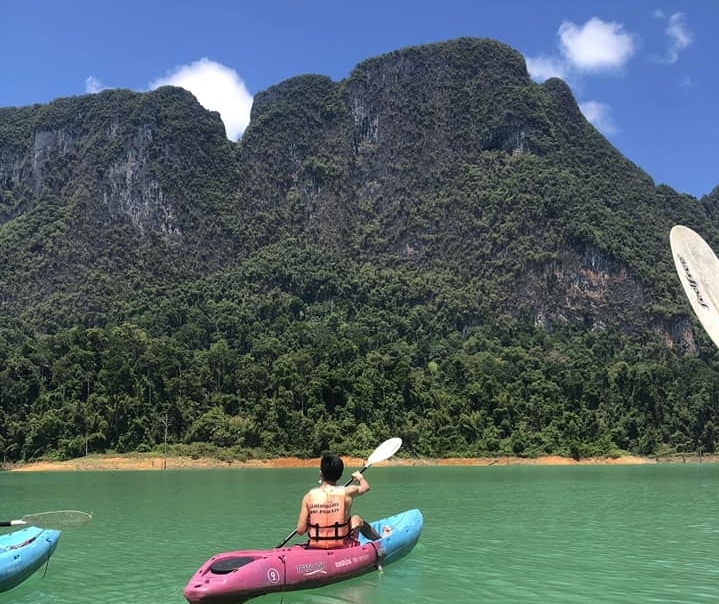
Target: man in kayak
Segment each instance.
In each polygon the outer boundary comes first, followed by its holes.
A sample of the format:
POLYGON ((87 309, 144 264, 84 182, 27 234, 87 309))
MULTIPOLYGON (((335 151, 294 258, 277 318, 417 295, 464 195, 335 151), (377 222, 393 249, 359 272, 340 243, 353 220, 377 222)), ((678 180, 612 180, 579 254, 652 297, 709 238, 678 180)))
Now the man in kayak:
POLYGON ((347 486, 339 486, 335 483, 340 479, 344 469, 344 463, 338 455, 326 455, 321 459, 320 470, 320 486, 309 491, 303 498, 297 524, 297 534, 302 535, 308 533, 308 547, 313 548, 328 549, 356 545, 359 533, 372 541, 382 538, 373 527, 359 516, 351 514, 353 499, 369 491, 371 487, 362 473, 357 471, 352 474, 354 484, 347 486))

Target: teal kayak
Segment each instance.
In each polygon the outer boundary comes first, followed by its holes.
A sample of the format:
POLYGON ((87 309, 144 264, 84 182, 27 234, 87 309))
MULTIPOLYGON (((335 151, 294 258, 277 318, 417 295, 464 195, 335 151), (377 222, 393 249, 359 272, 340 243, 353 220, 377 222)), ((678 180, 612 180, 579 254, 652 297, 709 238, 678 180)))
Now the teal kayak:
POLYGON ((44 565, 56 549, 61 532, 60 531, 29 526, 0 536, 0 592, 6 591, 20 584, 44 565))

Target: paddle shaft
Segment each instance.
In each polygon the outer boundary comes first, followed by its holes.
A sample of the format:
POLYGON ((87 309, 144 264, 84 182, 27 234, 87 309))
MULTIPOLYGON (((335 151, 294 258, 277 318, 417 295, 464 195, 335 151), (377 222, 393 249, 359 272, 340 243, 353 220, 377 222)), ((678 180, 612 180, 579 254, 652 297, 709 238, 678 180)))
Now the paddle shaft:
MULTIPOLYGON (((295 528, 280 544, 275 547, 277 548, 281 548, 291 539, 297 534, 297 529, 295 528)), ((362 474, 371 466, 366 465, 358 471, 362 474)), ((345 484, 344 487, 349 486, 352 482, 354 478, 350 478, 345 484)))

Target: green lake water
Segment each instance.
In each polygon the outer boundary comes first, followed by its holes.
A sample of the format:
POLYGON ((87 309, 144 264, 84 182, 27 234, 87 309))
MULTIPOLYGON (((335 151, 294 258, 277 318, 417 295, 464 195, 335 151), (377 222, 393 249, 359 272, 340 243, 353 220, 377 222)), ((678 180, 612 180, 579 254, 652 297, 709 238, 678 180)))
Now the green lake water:
MULTIPOLYGON (((420 541, 410 555, 378 572, 320 589, 263 596, 252 601, 257 604, 410 603, 477 604, 719 603, 719 464, 664 465, 606 466, 378 467, 366 472, 373 491, 356 501, 354 510, 370 520, 416 506, 424 512, 425 524, 420 541)), ((6 520, 37 512, 61 509, 91 510, 95 517, 90 525, 65 530, 44 575, 42 571, 11 591, 0 593, 0 604, 184 604, 182 589, 199 565, 218 551, 276 546, 294 527, 301 497, 318 479, 316 469, 228 469, 192 471, 0 473, 0 519, 6 520)))

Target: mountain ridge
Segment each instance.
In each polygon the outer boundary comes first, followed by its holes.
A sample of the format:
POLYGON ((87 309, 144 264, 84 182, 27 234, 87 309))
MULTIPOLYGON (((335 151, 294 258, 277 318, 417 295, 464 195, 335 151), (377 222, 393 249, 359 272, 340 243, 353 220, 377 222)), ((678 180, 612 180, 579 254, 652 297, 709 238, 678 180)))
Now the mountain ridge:
POLYGON ((361 62, 339 83, 321 75, 301 75, 277 84, 255 96, 250 124, 238 144, 228 141, 219 115, 205 110, 189 92, 169 86, 145 93, 118 90, 0 111, 0 308, 6 324, 0 346, 8 369, 0 373, 8 407, 0 438, 11 458, 33 458, 49 451, 72 456, 84 445, 94 451, 128 451, 157 445, 163 417, 174 443, 202 443, 272 454, 314 454, 325 448, 371 449, 372 435, 401 429, 408 444, 424 455, 562 454, 576 457, 625 450, 642 453, 716 447, 711 385, 718 374, 712 349, 687 307, 672 265, 667 233, 676 222, 688 225, 716 244, 717 189, 700 201, 659 184, 626 158, 584 119, 568 86, 560 80, 532 83, 521 54, 494 40, 461 38, 399 50, 361 62), (690 395, 683 384, 689 374, 706 385, 701 394, 690 395))

